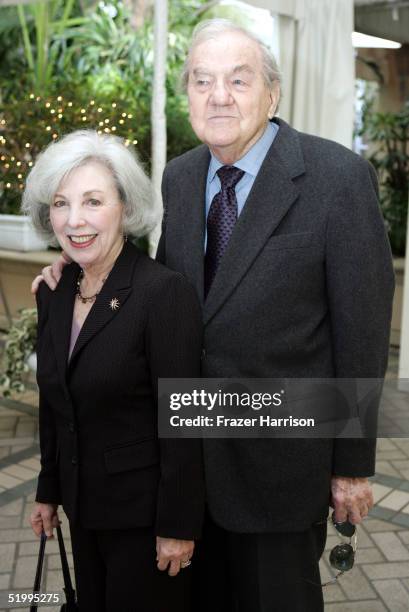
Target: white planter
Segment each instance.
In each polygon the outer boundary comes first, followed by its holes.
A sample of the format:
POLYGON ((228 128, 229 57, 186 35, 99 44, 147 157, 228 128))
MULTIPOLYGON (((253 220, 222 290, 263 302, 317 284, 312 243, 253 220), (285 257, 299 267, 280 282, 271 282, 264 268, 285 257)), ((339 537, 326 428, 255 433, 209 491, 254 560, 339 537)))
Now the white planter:
POLYGON ((47 243, 37 235, 33 227, 29 218, 25 216, 0 214, 0 248, 5 250, 26 251, 38 251, 47 249, 47 243))

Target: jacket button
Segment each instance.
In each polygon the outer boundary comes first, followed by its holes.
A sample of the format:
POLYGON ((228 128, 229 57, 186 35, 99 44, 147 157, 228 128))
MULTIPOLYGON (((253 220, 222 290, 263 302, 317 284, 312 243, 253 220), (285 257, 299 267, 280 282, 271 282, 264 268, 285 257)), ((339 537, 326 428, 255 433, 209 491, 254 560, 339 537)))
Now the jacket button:
POLYGON ((75 427, 73 423, 70 423, 68 427, 69 431, 72 433, 76 432, 75 431, 75 427))
POLYGON ((201 355, 201 359, 204 359, 206 356, 206 351, 203 347, 201 355))
POLYGON ((75 465, 77 464, 77 457, 73 456, 75 457, 72 457, 72 464, 75 465))

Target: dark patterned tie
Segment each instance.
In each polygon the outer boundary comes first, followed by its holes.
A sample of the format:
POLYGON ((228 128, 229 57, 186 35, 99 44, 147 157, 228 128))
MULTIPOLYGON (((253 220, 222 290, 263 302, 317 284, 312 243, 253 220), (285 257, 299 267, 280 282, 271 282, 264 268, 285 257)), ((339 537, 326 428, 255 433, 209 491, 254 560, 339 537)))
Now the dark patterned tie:
POLYGON ((235 191, 235 187, 245 173, 234 166, 223 166, 217 171, 221 184, 221 189, 213 198, 208 215, 207 222, 207 245, 205 259, 205 298, 207 296, 219 265, 226 248, 235 224, 237 220, 237 200, 235 191))

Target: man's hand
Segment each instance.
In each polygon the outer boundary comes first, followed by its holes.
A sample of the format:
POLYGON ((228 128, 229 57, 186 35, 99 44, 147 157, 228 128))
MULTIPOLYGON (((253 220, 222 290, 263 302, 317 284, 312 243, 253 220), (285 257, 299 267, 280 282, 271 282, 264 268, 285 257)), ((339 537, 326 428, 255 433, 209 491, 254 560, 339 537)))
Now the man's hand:
POLYGON ((335 522, 344 522, 348 520, 353 524, 359 524, 373 506, 373 498, 371 485, 367 478, 359 478, 333 477, 331 481, 331 491, 332 499, 331 504, 334 508, 335 512, 335 522))
POLYGON ((166 570, 169 566, 168 574, 171 576, 176 576, 181 568, 181 563, 185 563, 189 561, 193 555, 194 545, 194 541, 181 540, 177 539, 165 538, 157 536, 156 540, 157 562, 158 569, 162 571, 166 570))
POLYGON ((35 295, 41 282, 45 281, 48 286, 51 290, 55 290, 61 277, 64 266, 71 262, 68 256, 63 252, 58 259, 51 265, 47 266, 42 269, 42 273, 35 278, 32 283, 31 288, 31 292, 35 295))
POLYGON ((58 505, 42 503, 36 503, 30 517, 29 521, 34 532, 40 538, 43 529, 48 538, 53 537, 53 529, 59 525, 60 523, 57 511, 58 505))

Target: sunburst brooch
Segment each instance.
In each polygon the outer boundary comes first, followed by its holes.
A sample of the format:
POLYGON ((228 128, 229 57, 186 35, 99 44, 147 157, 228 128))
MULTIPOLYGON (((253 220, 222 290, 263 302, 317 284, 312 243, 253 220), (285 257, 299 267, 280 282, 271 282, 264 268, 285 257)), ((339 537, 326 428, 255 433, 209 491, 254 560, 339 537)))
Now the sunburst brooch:
POLYGON ((110 307, 112 311, 116 311, 119 308, 120 304, 118 299, 116 298, 112 298, 109 304, 110 307))

